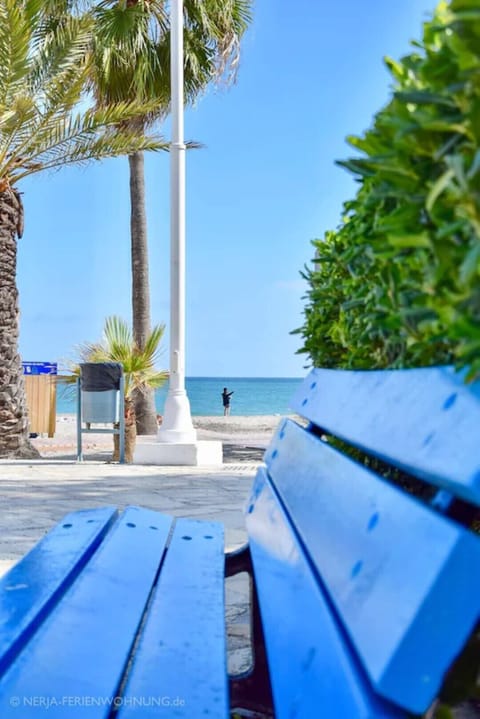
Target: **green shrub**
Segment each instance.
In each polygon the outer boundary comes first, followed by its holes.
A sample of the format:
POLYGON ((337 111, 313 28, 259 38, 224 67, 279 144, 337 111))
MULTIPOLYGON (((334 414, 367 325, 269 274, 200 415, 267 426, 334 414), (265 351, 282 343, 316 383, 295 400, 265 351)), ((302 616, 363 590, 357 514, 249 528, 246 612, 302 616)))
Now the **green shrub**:
POLYGON ((375 117, 372 127, 361 137, 350 137, 348 142, 362 154, 341 164, 354 174, 360 185, 356 197, 344 205, 344 217, 338 229, 313 242, 316 252, 314 264, 303 273, 309 284, 304 324, 297 332, 303 336, 305 351, 316 366, 360 368, 422 366, 454 362, 471 367, 470 377, 480 372, 480 9, 478 0, 452 0, 439 5, 431 20, 425 24, 422 42, 412 44, 413 52, 399 61, 385 60, 394 80, 393 97, 375 117))

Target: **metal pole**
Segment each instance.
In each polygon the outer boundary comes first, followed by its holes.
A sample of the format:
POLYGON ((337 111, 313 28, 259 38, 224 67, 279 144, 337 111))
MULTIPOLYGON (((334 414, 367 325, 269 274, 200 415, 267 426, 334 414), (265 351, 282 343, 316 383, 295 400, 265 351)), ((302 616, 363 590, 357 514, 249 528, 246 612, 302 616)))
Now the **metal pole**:
POLYGON ((125 463, 125 382, 123 370, 120 377, 119 388, 119 463, 125 463))
POLYGON ((81 380, 79 376, 76 381, 77 393, 77 461, 83 461, 82 442, 82 409, 81 386, 81 380))
POLYGON ((170 147, 171 172, 170 176, 171 192, 171 276, 170 345, 170 371, 169 390, 165 404, 163 421, 158 433, 159 441, 174 443, 190 443, 196 441, 196 432, 193 427, 189 402, 185 388, 185 177, 184 108, 183 35, 183 0, 171 0, 171 101, 172 139, 170 147))

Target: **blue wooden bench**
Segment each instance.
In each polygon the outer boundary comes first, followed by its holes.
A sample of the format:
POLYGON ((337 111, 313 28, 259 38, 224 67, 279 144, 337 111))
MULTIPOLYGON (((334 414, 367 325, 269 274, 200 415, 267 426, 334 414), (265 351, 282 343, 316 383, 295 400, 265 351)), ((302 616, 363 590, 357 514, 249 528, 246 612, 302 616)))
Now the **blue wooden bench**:
POLYGON ((480 383, 466 386, 461 376, 448 369, 357 372, 313 370, 293 400, 293 408, 308 420, 308 427, 283 419, 266 454, 266 466, 259 470, 245 508, 249 545, 224 558, 222 527, 216 523, 179 519, 133 506, 120 515, 110 507, 71 513, 5 576, 0 584, 0 715, 2 719, 174 717, 198 719, 227 717, 232 706, 272 713, 279 719, 385 719, 425 712, 439 694, 447 672, 474 630, 480 616, 480 538, 467 527, 480 503, 480 383), (226 665, 223 579, 240 571, 251 572, 254 667, 243 676, 228 679, 226 665), (352 459, 346 444, 418 478, 424 499, 420 500, 352 459))

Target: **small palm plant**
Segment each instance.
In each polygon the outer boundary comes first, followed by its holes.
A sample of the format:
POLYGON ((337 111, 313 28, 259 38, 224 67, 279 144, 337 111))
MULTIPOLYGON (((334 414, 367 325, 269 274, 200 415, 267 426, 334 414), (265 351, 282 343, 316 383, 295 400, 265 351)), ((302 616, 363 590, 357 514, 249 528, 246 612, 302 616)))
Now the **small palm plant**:
MULTIPOLYGON (((113 316, 106 319, 104 327, 102 341, 95 343, 83 343, 78 349, 81 362, 117 362, 123 366, 125 391, 125 457, 127 462, 132 462, 136 438, 136 421, 133 397, 135 392, 143 392, 147 388, 160 388, 168 378, 168 371, 155 369, 160 352, 160 345, 165 329, 165 325, 161 324, 154 327, 149 334, 143 347, 139 347, 135 341, 131 330, 127 323, 119 317, 113 316)), ((114 459, 118 459, 118 447, 116 442, 114 459)), ((79 367, 73 371, 78 375, 79 367)), ((114 439, 119 439, 117 434, 114 439)))
POLYGON ((63 17, 60 23, 47 23, 43 15, 45 0, 0 0, 0 314, 2 318, 0 325, 0 456, 29 457, 39 455, 28 440, 28 426, 22 369, 18 349, 18 294, 16 273, 17 255, 17 240, 23 234, 23 204, 18 185, 25 177, 38 172, 71 164, 144 150, 166 149, 166 144, 157 137, 146 137, 142 131, 132 125, 132 120, 148 111, 148 107, 134 100, 100 108, 89 108, 84 91, 90 71, 89 47, 91 43, 92 19, 85 15, 63 17), (80 102, 83 110, 75 111, 80 102))

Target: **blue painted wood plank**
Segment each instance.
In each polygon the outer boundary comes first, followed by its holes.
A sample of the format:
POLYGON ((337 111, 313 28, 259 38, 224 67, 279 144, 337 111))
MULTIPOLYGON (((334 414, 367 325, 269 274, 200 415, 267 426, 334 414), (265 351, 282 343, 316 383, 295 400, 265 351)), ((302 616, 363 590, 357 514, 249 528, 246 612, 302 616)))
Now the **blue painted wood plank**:
POLYGON ((305 544, 343 624, 368 674, 381 694, 414 712, 424 712, 439 691, 444 674, 468 637, 480 615, 480 596, 478 590, 478 574, 480 570, 480 538, 369 472, 293 422, 286 420, 280 427, 266 455, 268 471, 300 537, 305 544))
POLYGON ((173 519, 153 511, 130 507, 119 518, 80 576, 63 597, 16 660, 0 679, 0 717, 12 716, 12 697, 18 697, 19 705, 16 714, 24 719, 38 719, 39 699, 48 702, 48 719, 66 718, 96 719, 109 716, 141 618, 159 567, 173 519))
POLYGON ((66 515, 57 526, 53 529, 19 562, 0 580, 0 674, 28 639, 95 552, 116 515, 116 510, 112 506, 98 509, 77 512, 66 515))
POLYGON ((124 703, 119 714, 119 719, 146 719, 157 717, 195 719, 226 719, 229 715, 224 602, 224 549, 223 528, 221 524, 181 519, 177 521, 138 647, 130 676, 124 692, 124 703), (142 703, 141 697, 152 697, 154 701, 142 703))
POLYGON ((456 373, 452 367, 399 370, 353 371, 314 369, 292 399, 291 405, 294 410, 325 430, 418 476, 428 480, 475 504, 480 505, 480 444, 478 430, 480 423, 480 381, 468 385, 464 384, 464 373, 456 373))
POLYGON ((264 469, 259 469, 247 511, 246 520, 263 625, 275 707, 276 719, 309 719, 320 716, 324 719, 364 719, 401 717, 403 713, 378 697, 373 690, 336 619, 329 601, 321 588, 303 551, 268 480, 264 469))

